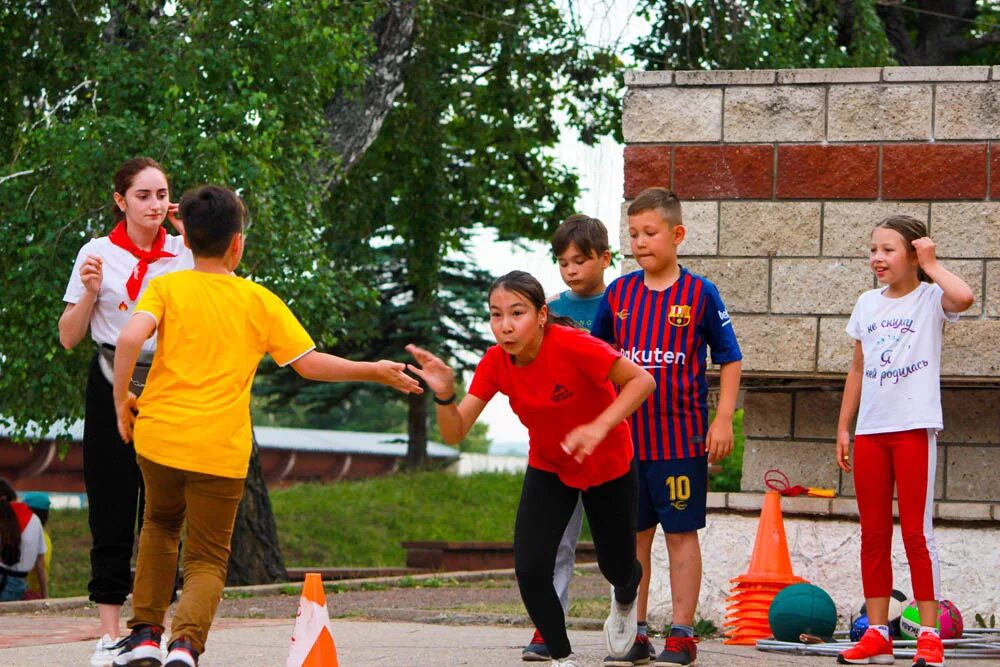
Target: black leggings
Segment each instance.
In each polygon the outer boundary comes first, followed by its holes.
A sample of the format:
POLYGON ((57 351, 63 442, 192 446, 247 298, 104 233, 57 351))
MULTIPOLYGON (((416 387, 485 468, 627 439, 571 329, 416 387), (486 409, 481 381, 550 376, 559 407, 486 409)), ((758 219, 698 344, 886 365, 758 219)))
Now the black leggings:
POLYGON ((96 603, 122 605, 132 588, 131 563, 138 518, 141 524, 143 495, 142 477, 137 464, 133 446, 122 441, 118 431, 111 386, 102 374, 95 355, 89 369, 86 394, 86 405, 83 446, 84 478, 89 508, 89 524, 93 540, 90 557, 92 576, 88 586, 91 600, 96 603))
MULTIPOLYGON (((515 571, 522 599, 530 617, 541 634, 552 657, 562 659, 572 652, 566 632, 564 613, 553 584, 553 576, 558 546, 581 492, 562 483, 557 475, 529 466, 526 472, 515 524, 514 545, 515 571)), ((634 462, 629 471, 620 477, 582 492, 583 505, 589 522, 601 572, 615 588, 615 598, 623 604, 635 600, 643 569, 636 558, 637 477, 634 462)))

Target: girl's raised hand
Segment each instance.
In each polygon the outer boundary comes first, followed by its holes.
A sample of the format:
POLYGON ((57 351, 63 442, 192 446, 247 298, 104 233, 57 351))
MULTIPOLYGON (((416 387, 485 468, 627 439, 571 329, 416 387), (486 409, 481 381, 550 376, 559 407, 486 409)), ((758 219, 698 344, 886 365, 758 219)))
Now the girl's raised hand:
POLYGON ((179 204, 171 202, 168 205, 167 218, 179 234, 183 235, 184 231, 184 225, 180 218, 177 217, 177 213, 179 208, 179 204))
POLYGON ((408 363, 407 368, 426 382, 432 391, 436 394, 454 394, 455 373, 439 358, 428 351, 410 343, 405 349, 420 363, 420 367, 408 363))
POLYGON ((103 279, 103 262, 102 258, 96 255, 89 255, 81 265, 80 272, 81 279, 87 291, 95 294, 99 292, 103 279))
POLYGON ((375 363, 377 377, 377 381, 382 384, 389 386, 403 393, 410 394, 410 393, 419 394, 424 392, 418 381, 411 376, 406 374, 407 365, 401 363, 388 360, 381 360, 375 363))
POLYGON ((936 244, 930 237, 921 237, 911 242, 917 256, 920 267, 925 269, 930 265, 936 263, 936 244))

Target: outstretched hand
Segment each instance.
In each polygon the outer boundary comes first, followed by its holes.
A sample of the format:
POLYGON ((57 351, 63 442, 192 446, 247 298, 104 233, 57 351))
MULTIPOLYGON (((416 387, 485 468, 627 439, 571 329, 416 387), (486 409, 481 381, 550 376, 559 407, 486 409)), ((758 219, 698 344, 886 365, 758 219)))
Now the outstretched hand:
POLYGON ((375 363, 377 381, 382 384, 389 386, 403 393, 410 394, 422 394, 423 390, 418 381, 414 378, 406 373, 407 365, 405 364, 388 360, 380 360, 375 363))
POLYGON ((426 382, 432 391, 437 394, 454 394, 455 375, 453 370, 439 358, 430 352, 410 343, 405 349, 416 359, 420 367, 408 363, 407 368, 426 382))

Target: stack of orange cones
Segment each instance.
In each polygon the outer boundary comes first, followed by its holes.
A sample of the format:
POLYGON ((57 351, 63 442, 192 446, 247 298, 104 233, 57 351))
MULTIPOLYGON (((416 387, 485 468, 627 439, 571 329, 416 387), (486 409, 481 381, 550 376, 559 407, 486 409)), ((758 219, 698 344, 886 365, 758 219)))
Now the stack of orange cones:
POLYGON ((748 572, 731 580, 734 585, 728 598, 727 613, 724 622, 725 644, 751 645, 772 635, 769 625, 768 613, 771 602, 780 590, 789 585, 807 581, 793 574, 782 517, 779 492, 767 491, 765 496, 754 547, 748 572))
POLYGON ((332 634, 321 575, 317 573, 306 573, 286 667, 338 667, 336 649, 332 634))

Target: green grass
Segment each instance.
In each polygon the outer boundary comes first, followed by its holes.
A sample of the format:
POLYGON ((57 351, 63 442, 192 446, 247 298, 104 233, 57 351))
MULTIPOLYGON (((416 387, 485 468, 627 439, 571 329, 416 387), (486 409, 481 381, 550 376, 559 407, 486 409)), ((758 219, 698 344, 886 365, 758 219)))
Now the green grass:
MULTIPOLYGON (((431 540, 466 541, 512 541, 515 514, 523 475, 493 473, 459 477, 435 471, 328 484, 310 483, 270 492, 278 528, 279 540, 288 567, 396 567, 405 565, 405 552, 399 544, 404 541, 431 540)), ((50 588, 53 597, 86 595, 90 569, 89 559, 90 539, 86 510, 53 510, 47 527, 53 540, 53 558, 50 588)), ((442 583, 434 580, 410 584, 430 587, 442 583)), ((590 539, 586 525, 584 539, 590 539)))
POLYGON ((733 450, 729 456, 719 462, 723 471, 711 476, 709 486, 709 491, 724 492, 741 491, 742 466, 745 438, 743 427, 744 410, 740 409, 733 413, 733 425, 734 445, 733 450))
POLYGON ((399 544, 404 541, 429 540, 467 541, 511 541, 522 475, 490 473, 461 477, 425 471, 366 480, 328 484, 305 484, 272 492, 272 499, 282 548, 288 567, 317 565, 385 567, 405 565, 405 552, 399 544))

